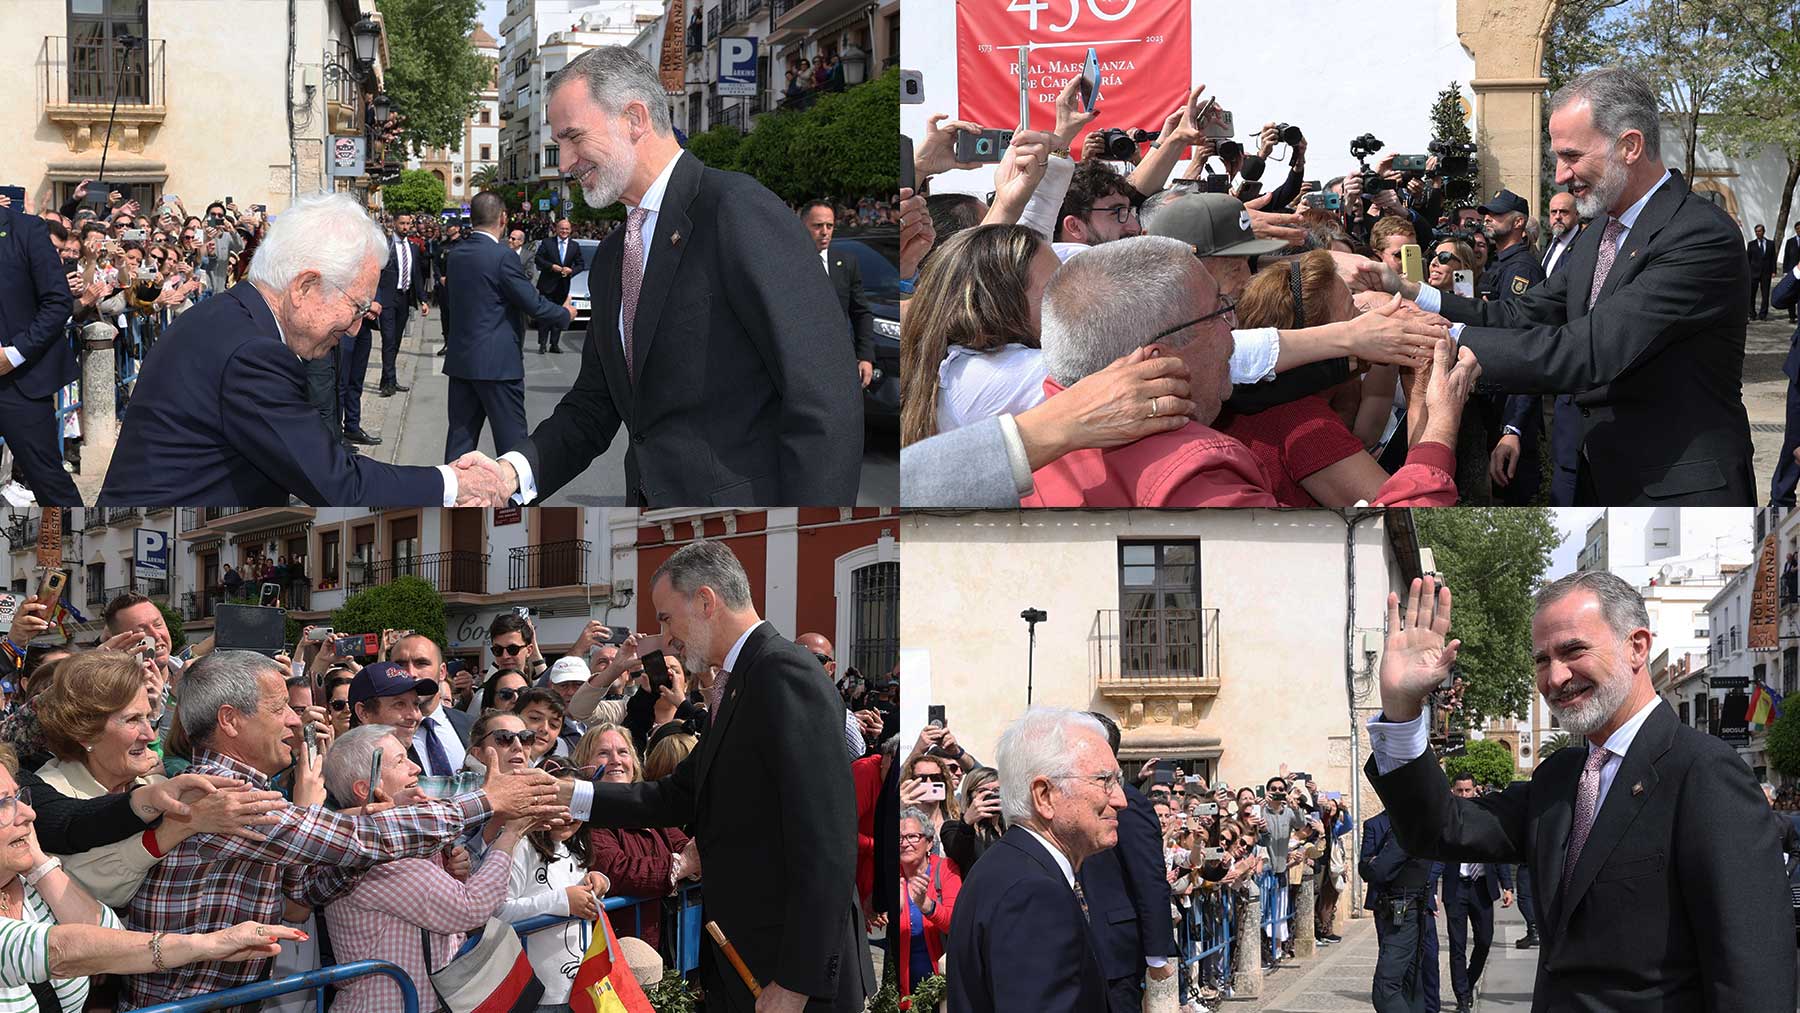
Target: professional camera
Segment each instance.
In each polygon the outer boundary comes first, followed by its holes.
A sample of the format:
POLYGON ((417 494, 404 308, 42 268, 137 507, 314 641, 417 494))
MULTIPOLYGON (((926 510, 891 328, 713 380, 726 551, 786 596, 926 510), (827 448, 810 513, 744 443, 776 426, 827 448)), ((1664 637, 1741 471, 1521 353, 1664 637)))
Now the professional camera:
POLYGON ((1107 128, 1100 131, 1101 141, 1107 158, 1118 161, 1128 161, 1138 153, 1138 144, 1156 140, 1160 135, 1160 131, 1146 131, 1141 129, 1127 130, 1116 128, 1107 128))
POLYGON ((1367 159, 1386 145, 1371 133, 1366 133, 1353 139, 1350 144, 1350 154, 1357 159, 1361 168, 1360 177, 1363 199, 1366 204, 1377 192, 1399 189, 1397 183, 1369 170, 1367 159))
POLYGON ((1044 610, 1033 608, 1027 608, 1021 612, 1020 617, 1028 623, 1033 624, 1043 622, 1047 620, 1047 614, 1044 610))
POLYGON ((1292 147, 1302 143, 1304 139, 1300 128, 1286 123, 1277 123, 1276 130, 1280 141, 1292 147))
POLYGON ((1384 142, 1374 137, 1373 133, 1366 133, 1353 139, 1350 144, 1350 150, 1351 156, 1361 162, 1366 162, 1367 158, 1384 147, 1384 142))
POLYGON ((1452 203, 1461 203, 1474 194, 1479 171, 1476 155, 1476 144, 1462 142, 1433 140, 1428 146, 1430 154, 1437 156, 1438 166, 1435 174, 1442 178, 1445 198, 1452 203))

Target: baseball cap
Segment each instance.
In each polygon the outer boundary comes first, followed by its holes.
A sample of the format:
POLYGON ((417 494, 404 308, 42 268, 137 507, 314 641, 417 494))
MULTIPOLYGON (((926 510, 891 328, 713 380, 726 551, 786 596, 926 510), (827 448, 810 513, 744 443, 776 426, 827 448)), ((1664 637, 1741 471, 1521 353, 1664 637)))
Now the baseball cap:
POLYGON ((1253 232, 1249 213, 1242 202, 1227 194, 1213 193, 1193 193, 1174 198, 1164 203, 1153 218, 1148 234, 1175 238, 1194 247, 1198 256, 1252 256, 1275 253, 1287 249, 1289 244, 1277 239, 1258 239, 1253 232))
POLYGON ((590 676, 590 672, 586 664, 582 659, 573 657, 564 657, 552 664, 546 676, 546 680, 549 685, 573 682, 586 682, 590 676))
POLYGON ((414 679, 406 668, 390 662, 378 662, 364 668, 354 676, 349 687, 348 699, 352 705, 372 699, 424 692, 435 693, 438 687, 437 681, 430 679, 414 679))
POLYGON ((1477 208, 1478 212, 1485 214, 1501 214, 1513 212, 1529 214, 1527 202, 1521 197, 1507 189, 1501 189, 1489 201, 1477 208))

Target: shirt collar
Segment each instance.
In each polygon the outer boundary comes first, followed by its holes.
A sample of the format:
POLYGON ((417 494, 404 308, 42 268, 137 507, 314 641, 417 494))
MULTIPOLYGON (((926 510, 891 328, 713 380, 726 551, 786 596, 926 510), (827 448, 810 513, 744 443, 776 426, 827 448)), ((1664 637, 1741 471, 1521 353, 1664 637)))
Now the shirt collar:
MULTIPOLYGON (((274 310, 273 306, 263 294, 253 283, 250 288, 255 294, 257 298, 262 299, 269 310, 271 316, 277 327, 278 335, 285 348, 285 332, 280 323, 279 316, 274 310)), ((300 358, 296 355, 296 359, 300 358)))
POLYGON ((495 242, 500 242, 499 238, 482 230, 473 230, 474 234, 484 236, 495 242))
POLYGON ((1075 879, 1072 864, 1066 855, 1047 837, 1029 826, 1018 824, 1021 828, 1032 835, 1049 853, 1058 866, 1073 890, 1075 879))
POLYGON ((675 157, 671 158, 645 193, 642 199, 636 208, 659 214, 662 200, 676 163, 680 161, 683 153, 678 153, 675 157))
POLYGON ((234 758, 217 753, 205 748, 197 748, 193 753, 192 768, 213 767, 222 769, 225 773, 239 776, 250 782, 252 786, 260 790, 266 790, 269 783, 269 778, 254 768, 234 758))
POLYGON ((1621 726, 1612 733, 1604 744, 1604 748, 1612 755, 1622 757, 1626 754, 1640 729, 1649 715, 1661 702, 1660 697, 1654 697, 1621 726))
POLYGON ((738 656, 752 632, 762 625, 767 620, 758 620, 739 637, 726 656, 721 666, 722 670, 728 672, 734 672, 738 656))
POLYGON ((1635 204, 1618 216, 1618 221, 1627 230, 1631 229, 1651 197, 1670 179, 1672 174, 1670 170, 1665 169, 1664 174, 1635 204))

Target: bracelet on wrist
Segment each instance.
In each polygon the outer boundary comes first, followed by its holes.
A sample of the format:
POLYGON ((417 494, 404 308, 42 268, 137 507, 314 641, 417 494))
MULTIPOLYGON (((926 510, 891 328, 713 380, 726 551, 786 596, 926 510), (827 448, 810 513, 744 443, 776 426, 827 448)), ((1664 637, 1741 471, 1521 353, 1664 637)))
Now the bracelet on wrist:
POLYGON ((158 932, 151 935, 150 946, 154 968, 160 971, 170 970, 163 957, 160 943, 165 933, 158 932))
POLYGON ((22 877, 26 885, 34 887, 48 874, 63 866, 60 858, 52 856, 30 870, 22 877))

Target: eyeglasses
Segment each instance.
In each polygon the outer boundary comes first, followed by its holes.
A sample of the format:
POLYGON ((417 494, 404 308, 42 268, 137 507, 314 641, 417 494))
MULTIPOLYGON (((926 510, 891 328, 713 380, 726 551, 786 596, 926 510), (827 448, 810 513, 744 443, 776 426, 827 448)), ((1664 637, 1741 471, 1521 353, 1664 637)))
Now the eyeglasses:
POLYGON ((524 644, 512 645, 503 645, 495 644, 491 646, 496 654, 516 655, 523 653, 527 649, 528 645, 524 644))
POLYGON ((1112 217, 1117 223, 1122 225, 1137 217, 1137 210, 1129 204, 1109 207, 1091 207, 1083 209, 1086 213, 1107 215, 1112 217))
POLYGON ((1234 330, 1238 322, 1235 313, 1235 303, 1227 297, 1219 295, 1221 307, 1213 312, 1198 318, 1165 329, 1140 343, 1146 345, 1196 325, 1221 317, 1227 317, 1234 330))
POLYGON ((30 788, 21 786, 15 794, 8 796, 0 796, 0 826, 12 826, 16 820, 18 815, 18 806, 22 805, 29 806, 31 798, 30 788))
POLYGON ((1445 251, 1436 253, 1433 258, 1434 262, 1438 264, 1447 265, 1453 263, 1462 264, 1461 259, 1456 254, 1445 251))
POLYGON ((334 699, 329 702, 330 709, 334 711, 342 711, 348 709, 350 702, 346 699, 334 699))
POLYGON ((899 837, 900 844, 907 845, 922 843, 929 839, 927 835, 920 833, 902 833, 899 837))
POLYGON ((323 279, 334 288, 357 308, 357 317, 361 318, 370 312, 373 303, 373 299, 359 303, 344 289, 328 279, 323 279))
POLYGON ((823 665, 830 664, 834 662, 833 658, 826 654, 814 652, 813 656, 823 665))
POLYGON ((538 740, 538 733, 532 730, 516 731, 504 730, 489 731, 485 737, 497 746, 508 746, 516 742, 523 746, 529 747, 538 740))
POLYGON ((495 691, 495 698, 496 702, 515 700, 520 690, 512 688, 506 689, 500 689, 495 691))
POLYGON ((1069 780, 1083 780, 1094 781, 1100 784, 1104 792, 1109 795, 1116 790, 1120 790, 1124 782, 1123 771, 1115 770, 1105 774, 1093 775, 1058 775, 1054 779, 1069 780))

